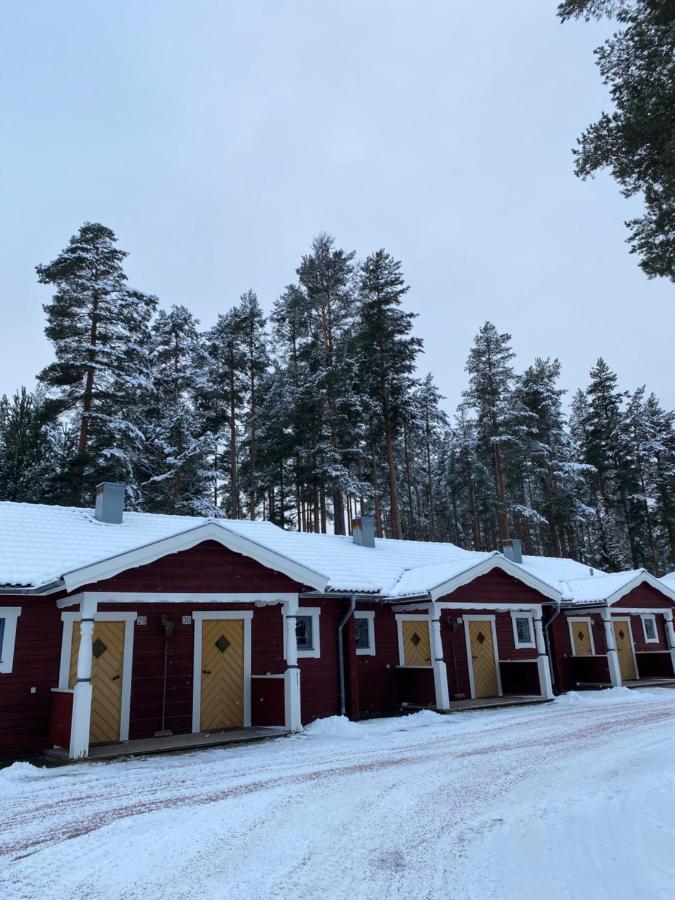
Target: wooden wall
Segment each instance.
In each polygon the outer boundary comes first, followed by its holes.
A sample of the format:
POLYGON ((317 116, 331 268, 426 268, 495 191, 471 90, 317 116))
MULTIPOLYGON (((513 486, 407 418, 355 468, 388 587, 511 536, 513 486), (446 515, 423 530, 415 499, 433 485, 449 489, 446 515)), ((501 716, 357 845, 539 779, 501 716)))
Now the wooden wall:
POLYGON ((61 644, 60 614, 52 598, 37 598, 28 596, 4 597, 0 598, 0 606, 18 606, 23 610, 18 620, 12 673, 0 673, 0 759, 9 759, 40 752, 46 747, 51 715, 51 688, 57 686, 61 644))

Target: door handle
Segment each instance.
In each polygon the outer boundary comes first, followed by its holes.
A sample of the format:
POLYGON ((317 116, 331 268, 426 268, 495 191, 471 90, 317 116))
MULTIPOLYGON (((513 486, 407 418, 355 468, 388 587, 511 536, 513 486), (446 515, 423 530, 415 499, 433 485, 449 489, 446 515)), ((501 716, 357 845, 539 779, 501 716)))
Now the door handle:
POLYGON ((202 674, 211 674, 211 671, 209 670, 203 669, 202 672, 202 674))
POLYGON ((113 682, 114 681, 118 680, 121 676, 119 674, 117 675, 112 677, 113 682))

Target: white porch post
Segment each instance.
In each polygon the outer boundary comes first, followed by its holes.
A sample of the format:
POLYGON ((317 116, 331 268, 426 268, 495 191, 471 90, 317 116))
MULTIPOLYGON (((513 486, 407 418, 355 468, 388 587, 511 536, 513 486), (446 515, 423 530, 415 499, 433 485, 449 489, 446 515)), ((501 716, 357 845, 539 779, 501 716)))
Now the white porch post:
POLYGON ((296 624, 296 619, 298 612, 298 597, 284 601, 284 617, 286 660, 286 669, 284 677, 285 693, 285 726, 288 731, 297 732, 302 730, 300 690, 300 672, 298 664, 296 624))
POLYGON ((674 675, 675 675, 675 629, 673 625, 673 611, 669 609, 664 611, 666 639, 668 647, 669 648, 672 662, 674 675))
POLYGON ((432 660, 434 679, 436 708, 440 710, 448 710, 450 706, 450 700, 446 665, 444 659, 441 631, 440 610, 435 602, 430 603, 431 618, 431 640, 432 660))
POLYGON ((97 607, 97 601, 86 598, 81 601, 80 640, 77 659, 76 680, 73 691, 73 706, 72 710, 69 758, 74 759, 86 758, 88 756, 92 696, 92 686, 91 681, 93 656, 92 651, 92 645, 94 629, 94 617, 97 607))
POLYGON ((535 639, 537 654, 537 664, 540 686, 541 696, 545 699, 552 699, 554 695, 552 685, 550 663, 546 648, 541 613, 539 615, 535 612, 533 616, 535 635, 535 639))
POLYGON ((613 687, 618 687, 622 686, 622 680, 612 621, 611 618, 611 611, 609 607, 604 607, 601 611, 601 616, 603 621, 610 677, 611 683, 613 687))

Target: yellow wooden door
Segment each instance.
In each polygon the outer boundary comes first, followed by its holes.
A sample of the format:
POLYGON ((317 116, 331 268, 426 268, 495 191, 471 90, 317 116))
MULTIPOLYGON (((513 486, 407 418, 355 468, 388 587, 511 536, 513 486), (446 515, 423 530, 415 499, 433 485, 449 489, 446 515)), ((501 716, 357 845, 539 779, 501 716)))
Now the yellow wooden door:
POLYGON ((584 621, 577 621, 572 623, 572 633, 574 652, 574 656, 589 656, 593 655, 593 649, 591 639, 590 623, 584 621))
POLYGON ((200 731, 218 730, 244 725, 244 620, 203 620, 202 625, 202 658, 200 731))
POLYGON ((481 698, 498 696, 497 666, 491 621, 476 620, 469 620, 469 633, 475 698, 481 698))
POLYGON ((429 629, 429 624, 427 620, 404 620, 402 622, 402 636, 404 660, 404 666, 429 666, 431 663, 429 629))
POLYGON ((636 680, 638 677, 636 669, 634 656, 630 622, 627 620, 614 620, 613 625, 616 647, 619 661, 621 677, 623 681, 630 680, 636 680))
MULTIPOLYGON (((90 732, 90 743, 114 742, 120 740, 121 705, 122 701, 122 680, 124 660, 124 643, 126 623, 121 621, 109 622, 95 621, 92 648, 92 702, 90 732)), ((69 686, 75 685, 77 674, 77 657, 80 641, 80 631, 79 622, 75 622, 73 627, 69 686)))

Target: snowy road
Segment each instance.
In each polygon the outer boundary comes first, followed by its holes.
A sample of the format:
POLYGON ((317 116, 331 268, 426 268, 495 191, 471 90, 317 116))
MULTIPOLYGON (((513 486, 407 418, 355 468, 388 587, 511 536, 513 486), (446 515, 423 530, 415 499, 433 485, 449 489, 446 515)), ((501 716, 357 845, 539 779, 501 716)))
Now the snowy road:
POLYGON ((545 706, 441 716, 430 713, 358 724, 329 720, 311 727, 308 734, 255 745, 167 757, 39 770, 21 763, 0 772, 0 896, 4 898, 348 898, 672 898, 675 894, 675 690, 630 691, 622 690, 582 696, 570 695, 545 706))

